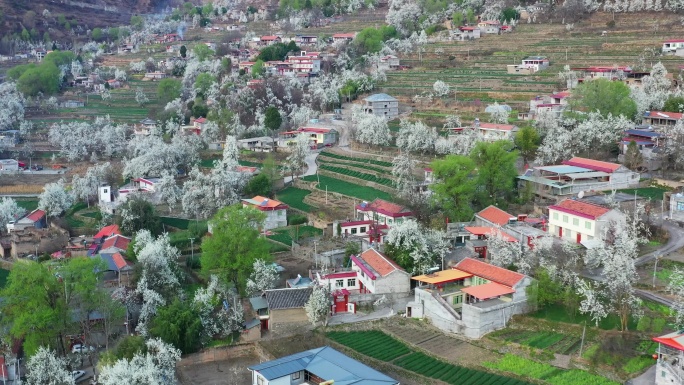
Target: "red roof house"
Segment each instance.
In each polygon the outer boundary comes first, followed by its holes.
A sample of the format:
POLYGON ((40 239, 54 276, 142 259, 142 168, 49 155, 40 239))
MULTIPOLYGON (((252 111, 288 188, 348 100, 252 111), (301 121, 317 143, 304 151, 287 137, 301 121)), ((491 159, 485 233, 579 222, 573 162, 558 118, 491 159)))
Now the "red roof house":
POLYGON ((359 286, 359 290, 363 293, 383 294, 396 293, 408 293, 410 290, 410 275, 393 260, 373 248, 371 248, 356 256, 351 255, 352 271, 358 272, 359 286))
POLYGON ((465 258, 452 268, 469 273, 473 275, 487 280, 493 282, 513 288, 525 278, 525 275, 500 267, 496 266, 477 260, 470 258, 465 258))
POLYGON ((121 234, 120 230, 118 225, 114 224, 103 227, 93 238, 97 241, 98 240, 103 240, 112 236, 112 235, 121 234))
POLYGON ((379 198, 370 203, 364 201, 356 207, 357 218, 360 220, 370 220, 375 221, 379 224, 385 224, 389 226, 400 223, 404 220, 413 217, 413 213, 407 208, 397 204, 383 200, 379 198))
POLYGON ((509 223, 513 220, 517 220, 517 217, 502 210, 495 206, 491 205, 479 212, 475 215, 477 223, 483 226, 503 226, 509 223))
POLYGON ((260 196, 256 196, 250 199, 243 199, 242 201, 243 207, 252 207, 266 214, 266 219, 264 223, 263 229, 266 230, 287 226, 287 213, 288 205, 276 200, 260 196))
POLYGON ((117 252, 125 252, 132 239, 119 234, 114 234, 116 235, 111 236, 104 241, 101 247, 100 252, 110 253, 117 252))
POLYGON ((549 223, 548 232, 561 238, 565 238, 575 242, 580 243, 598 238, 602 235, 602 229, 609 225, 610 221, 620 221, 624 220, 624 215, 615 210, 583 201, 571 199, 566 199, 559 203, 548 207, 549 213, 549 223))
POLYGON ((591 170, 612 173, 622 167, 620 164, 595 160, 586 158, 574 157, 569 160, 561 162, 562 164, 567 165, 586 168, 591 170))

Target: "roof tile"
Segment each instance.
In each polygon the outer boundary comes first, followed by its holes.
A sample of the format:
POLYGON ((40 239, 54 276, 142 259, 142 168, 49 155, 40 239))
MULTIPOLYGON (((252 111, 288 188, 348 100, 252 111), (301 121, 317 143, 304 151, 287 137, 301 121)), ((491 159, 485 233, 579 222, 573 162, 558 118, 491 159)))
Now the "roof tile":
POLYGON ((125 251, 130 243, 131 239, 119 234, 115 234, 104 241, 101 248, 103 250, 114 247, 120 250, 125 251))
POLYGON ((266 299, 270 310, 284 309, 299 308, 303 308, 311 295, 313 290, 310 286, 306 288, 290 288, 269 290, 265 291, 266 299))
POLYGON ((483 219, 497 225, 502 226, 508 224, 511 218, 517 217, 504 211, 495 206, 491 205, 480 212, 477 215, 483 219))
POLYGON ((501 284, 511 287, 515 286, 519 282, 525 277, 523 274, 518 273, 477 260, 470 258, 465 258, 455 266, 453 268, 470 273, 476 276, 501 284))
POLYGON ((608 208, 601 206, 581 201, 571 199, 567 199, 556 205, 549 206, 549 210, 554 210, 566 212, 570 214, 579 214, 579 216, 590 217, 590 219, 594 219, 598 218, 602 216, 610 211, 608 208))
POLYGON ((613 172, 622 166, 616 163, 606 162, 585 158, 578 157, 574 157, 567 161, 563 161, 562 164, 574 166, 587 168, 596 171, 613 172))
POLYGON ((381 276, 386 276, 396 270, 405 271, 401 267, 388 257, 374 249, 370 248, 359 255, 358 257, 365 262, 374 270, 381 276))

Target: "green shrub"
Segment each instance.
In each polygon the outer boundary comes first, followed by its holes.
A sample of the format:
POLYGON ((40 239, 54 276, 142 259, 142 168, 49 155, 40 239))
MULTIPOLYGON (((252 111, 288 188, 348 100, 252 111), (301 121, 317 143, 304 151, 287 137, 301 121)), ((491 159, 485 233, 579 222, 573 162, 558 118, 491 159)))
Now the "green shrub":
POLYGON ((652 322, 651 327, 651 331, 657 333, 658 333, 662 332, 667 322, 666 319, 660 318, 654 318, 652 322))
POLYGON ((647 316, 644 316, 639 319, 639 321, 637 325, 637 330, 643 332, 648 331, 651 325, 651 318, 647 316))
POLYGON ((302 215, 297 214, 289 216, 288 221, 288 226, 296 225, 300 225, 306 223, 308 220, 306 216, 307 215, 302 215))

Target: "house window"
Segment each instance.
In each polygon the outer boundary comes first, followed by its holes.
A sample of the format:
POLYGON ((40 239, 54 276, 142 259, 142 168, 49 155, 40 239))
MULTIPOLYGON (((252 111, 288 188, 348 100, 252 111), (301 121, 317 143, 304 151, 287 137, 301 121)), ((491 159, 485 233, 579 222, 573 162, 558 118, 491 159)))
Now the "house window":
POLYGON ((585 221, 585 228, 589 230, 591 230, 592 227, 591 222, 587 221, 585 221))
POLYGON ((335 285, 337 288, 341 288, 344 287, 344 280, 342 279, 337 279, 335 285))
POLYGON ((568 222, 568 217, 567 215, 563 215, 563 222, 566 223, 568 222))
POLYGON ((106 195, 108 193, 108 189, 104 189, 103 191, 106 195))
POLYGON ((573 225, 575 226, 579 226, 579 219, 577 218, 573 218, 573 225))
POLYGON ((265 385, 266 383, 265 379, 262 376, 258 375, 257 376, 257 385, 265 385))
POLYGON ((354 278, 350 278, 349 280, 348 278, 347 285, 349 287, 355 287, 356 285, 356 279, 354 278))
POLYGON ((559 217, 557 212, 554 212, 553 214, 553 218, 554 220, 558 220, 559 217))
POLYGON ((351 230, 351 234, 357 234, 357 228, 352 228, 351 230))
POLYGON ((462 296, 460 295, 458 295, 453 297, 453 304, 456 305, 462 303, 462 296))
POLYGON ((361 227, 360 228, 360 233, 364 233, 366 232, 366 228, 367 227, 363 226, 361 227))
POLYGON ((298 372, 292 373, 291 376, 291 380, 299 380, 301 377, 301 373, 299 370, 298 372))

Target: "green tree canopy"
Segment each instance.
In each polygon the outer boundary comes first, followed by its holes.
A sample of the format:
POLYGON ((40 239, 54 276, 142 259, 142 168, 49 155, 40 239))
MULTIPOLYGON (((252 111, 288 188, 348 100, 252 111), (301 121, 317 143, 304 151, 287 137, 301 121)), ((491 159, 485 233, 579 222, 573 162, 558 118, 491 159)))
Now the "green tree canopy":
POLYGON ((379 28, 368 27, 360 31, 356 36, 353 43, 362 53, 374 53, 379 51, 382 47, 382 43, 392 38, 398 37, 398 33, 395 27, 391 26, 384 26, 379 28))
POLYGON ((207 91, 211 88, 212 84, 216 82, 216 78, 212 74, 208 73, 200 73, 196 78, 194 87, 197 91, 199 96, 203 98, 206 97, 207 91))
POLYGON ((541 141, 538 132, 534 128, 529 126, 525 126, 519 130, 516 134, 514 139, 514 143, 521 155, 525 164, 527 164, 529 160, 534 158, 535 155, 541 141))
POLYGON ((94 28, 91 33, 91 38, 92 36, 93 40, 98 41, 102 39, 103 37, 103 32, 101 28, 94 28))
POLYGON ((262 77, 265 72, 264 61, 262 60, 257 60, 253 65, 251 69, 251 74, 254 79, 262 77))
POLYGON ((257 57, 258 60, 269 61, 281 61, 286 59, 288 52, 299 53, 300 49, 293 40, 289 44, 280 43, 275 43, 269 46, 262 49, 257 57))
POLYGON ((244 194, 247 196, 255 196, 257 195, 267 197, 271 196, 272 191, 272 187, 269 178, 266 174, 261 173, 256 176, 252 177, 247 184, 244 189, 244 194))
POLYGON ((152 234, 157 235, 161 233, 162 227, 160 219, 153 205, 145 199, 135 197, 128 200, 119 210, 119 214, 116 218, 116 222, 120 227, 122 232, 127 235, 132 235, 143 229, 149 230, 152 234))
POLYGON ((167 103, 180 97, 181 93, 181 84, 180 80, 170 78, 166 78, 159 81, 157 92, 158 98, 162 105, 166 105, 167 103))
POLYGON ((628 86, 622 82, 612 81, 605 79, 598 79, 581 83, 573 92, 573 97, 571 101, 572 106, 581 110, 590 111, 599 111, 601 115, 605 117, 609 114, 616 116, 622 115, 629 119, 634 119, 637 112, 637 107, 635 102, 630 97, 630 90, 628 86))
POLYGON ((150 329, 150 334, 155 337, 159 337, 165 342, 170 344, 181 350, 183 354, 196 352, 201 346, 201 333, 203 328, 199 314, 189 305, 175 298, 174 302, 159 309, 150 329))
POLYGON ((274 131, 279 129, 282 123, 282 116, 277 108, 273 106, 269 106, 265 112, 265 119, 264 123, 266 128, 274 131))
POLYGON ((662 110, 668 112, 672 112, 679 113, 684 112, 684 97, 678 96, 670 96, 666 101, 662 110))
POLYGON ((512 196, 515 186, 515 179, 517 176, 517 170, 515 166, 518 156, 518 152, 512 149, 513 145, 510 141, 505 140, 502 140, 491 143, 483 142, 478 142, 469 155, 477 167, 477 191, 476 198, 482 207, 492 204, 506 205, 507 199, 512 196))
POLYGON ((147 347, 145 342, 145 338, 141 336, 130 335, 122 338, 118 345, 116 347, 114 351, 116 358, 121 359, 126 359, 130 360, 138 353, 146 353, 147 347))
POLYGON ((260 211, 250 207, 243 207, 238 204, 225 207, 219 211, 210 221, 211 235, 204 238, 201 245, 202 252, 201 259, 202 270, 206 273, 216 274, 223 283, 228 285, 232 284, 244 295, 246 282, 253 269, 253 263, 259 258, 270 262, 269 246, 266 239, 260 235, 259 229, 263 226, 265 215, 260 211))
POLYGON ((431 166, 436 182, 431 186, 435 203, 443 208, 448 218, 453 221, 465 221, 470 219, 473 213, 472 202, 476 190, 475 163, 471 159, 465 156, 457 155, 449 155, 446 158, 432 162, 431 166))
POLYGON ((179 50, 179 52, 182 58, 186 58, 187 52, 187 47, 184 45, 182 45, 179 50))
POLYGON ((214 51, 209 48, 206 44, 202 43, 196 45, 193 49, 193 51, 195 55, 199 61, 203 61, 214 55, 214 51))

